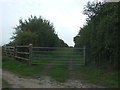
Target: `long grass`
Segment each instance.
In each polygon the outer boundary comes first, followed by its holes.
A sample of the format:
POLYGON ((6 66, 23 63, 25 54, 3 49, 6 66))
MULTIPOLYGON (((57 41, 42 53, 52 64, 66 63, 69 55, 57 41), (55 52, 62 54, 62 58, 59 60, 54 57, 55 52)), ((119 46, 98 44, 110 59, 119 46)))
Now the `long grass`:
POLYGON ((27 63, 18 61, 13 58, 11 58, 6 56, 4 57, 3 58, 3 63, 2 61, 3 66, 2 64, 3 69, 5 69, 13 72, 19 75, 24 76, 30 76, 40 73, 42 70, 42 66, 40 65, 28 65, 27 63))
POLYGON ((99 69, 93 66, 74 66, 74 70, 78 73, 76 74, 79 74, 81 78, 89 82, 96 83, 94 84, 102 85, 106 87, 113 88, 118 88, 119 86, 119 79, 118 75, 120 74, 119 72, 113 72, 103 73, 104 70, 103 69, 99 69))

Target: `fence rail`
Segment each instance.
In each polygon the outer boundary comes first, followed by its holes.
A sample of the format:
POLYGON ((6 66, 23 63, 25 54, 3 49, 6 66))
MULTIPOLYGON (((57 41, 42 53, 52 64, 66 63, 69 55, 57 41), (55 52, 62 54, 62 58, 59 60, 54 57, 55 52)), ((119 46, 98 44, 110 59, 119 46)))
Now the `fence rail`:
POLYGON ((14 47, 10 46, 6 46, 8 47, 3 47, 3 52, 5 55, 13 57, 14 55, 14 47))
POLYGON ((30 48, 32 47, 31 43, 30 45, 22 46, 3 46, 3 54, 7 56, 14 57, 12 58, 24 60, 30 62, 31 60, 30 61, 31 57, 31 49, 30 48))
POLYGON ((39 64, 54 65, 67 65, 71 64, 70 62, 72 62, 72 66, 73 65, 85 65, 85 47, 83 48, 71 48, 67 47, 69 48, 63 47, 32 47, 32 44, 28 45, 22 46, 5 46, 3 47, 3 51, 4 55, 8 56, 13 57, 16 59, 18 59, 26 61, 30 64, 39 64))

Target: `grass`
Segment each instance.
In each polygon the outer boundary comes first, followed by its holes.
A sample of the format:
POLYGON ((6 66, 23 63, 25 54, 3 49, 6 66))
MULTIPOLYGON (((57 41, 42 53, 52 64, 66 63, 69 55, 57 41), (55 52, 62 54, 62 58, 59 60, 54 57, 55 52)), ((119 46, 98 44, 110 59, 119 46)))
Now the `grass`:
MULTIPOLYGON (((80 78, 87 80, 85 81, 91 82, 96 84, 101 85, 112 88, 118 88, 119 84, 118 82, 119 82, 118 74, 120 74, 120 73, 116 72, 103 73, 104 69, 99 69, 95 67, 91 66, 74 66, 74 69, 77 75, 77 76, 82 77, 80 78)), ((20 62, 15 60, 8 57, 3 57, 3 62, 2 64, 3 68, 16 73, 16 74, 24 76, 32 76, 39 73, 45 70, 41 70, 44 68, 40 65, 31 65, 31 66, 25 63, 20 62)), ((54 65, 49 69, 51 70, 48 70, 47 74, 57 81, 61 82, 65 82, 70 76, 69 77, 68 65, 54 65)), ((49 58, 56 57, 55 61, 64 61, 62 62, 56 62, 56 64, 66 64, 68 63, 70 58, 72 58, 74 60, 75 57, 72 57, 72 52, 76 52, 72 50, 61 49, 63 50, 56 50, 56 53, 48 57, 51 57, 49 58), (62 55, 69 55, 67 54, 71 53, 71 55, 66 57, 67 56, 59 56, 62 55), (64 52, 62 53, 58 53, 59 51, 64 52)), ((38 61, 43 61, 41 62, 48 61, 50 60, 44 60, 38 59, 38 61)), ((76 53, 74 54, 77 55, 76 53)), ((82 63, 84 62, 79 62, 82 63)))
POLYGON ((4 67, 2 68, 13 72, 19 75, 24 76, 30 76, 40 73, 42 70, 42 66, 38 65, 29 65, 24 62, 25 63, 16 60, 12 58, 8 57, 3 57, 3 62, 2 63, 3 65, 2 66, 4 67))
POLYGON ((57 58, 56 58, 56 61, 59 61, 55 63, 56 65, 53 65, 52 68, 46 73, 57 81, 59 82, 65 82, 69 78, 69 73, 67 69, 68 69, 68 66, 67 65, 62 65, 62 64, 67 64, 68 63, 68 57, 64 57, 60 55, 67 55, 68 52, 68 50, 64 50, 63 48, 62 50, 56 50, 56 54, 53 55, 59 58, 59 60, 57 60, 57 58), (59 65, 60 63, 61 65, 59 65), (59 53, 60 52, 60 53, 59 53), (57 64, 58 64, 58 65, 57 64))
POLYGON ((12 88, 12 87, 9 83, 4 80, 2 80, 2 88, 12 88))
MULTIPOLYGON (((52 61, 59 61, 54 63, 57 64, 66 64, 67 62, 66 58, 64 58, 60 56, 61 54, 59 53, 65 53, 64 50, 52 50, 54 51, 49 51, 49 53, 43 54, 38 53, 36 54, 35 52, 32 58, 33 59, 32 62, 35 63, 44 63, 49 64, 47 63, 52 63, 52 61), (47 59, 42 59, 42 58, 46 58, 47 59), (60 60, 58 60, 59 57, 60 60)), ((66 65, 62 66, 58 65, 53 65, 50 69, 49 71, 48 69, 47 75, 51 76, 52 78, 59 82, 65 82, 65 80, 67 80, 69 76, 67 69, 67 66, 66 65)))
POLYGON ((64 82, 70 77, 68 69, 68 65, 70 60, 72 59, 74 64, 82 64, 83 62, 83 57, 82 60, 80 54, 79 56, 80 52, 78 55, 78 52, 73 50, 74 49, 57 49, 56 52, 57 53, 53 55, 57 57, 58 56, 59 60, 57 60, 57 58, 56 57, 56 61, 57 61, 59 61, 55 63, 57 64, 53 66, 52 67, 48 72, 48 75, 55 79, 56 81, 60 82, 64 82), (77 59, 80 61, 75 60, 77 59))
MULTIPOLYGON (((60 82, 65 82, 69 77, 68 65, 66 65, 70 62, 69 61, 70 58, 72 54, 73 56, 73 50, 71 49, 58 49, 53 51, 55 52, 53 53, 51 53, 47 55, 45 54, 34 54, 32 58, 33 59, 32 62, 37 63, 41 62, 44 63, 48 63, 48 60, 50 64, 50 61, 59 61, 57 62, 55 63, 57 64, 67 64, 65 65, 53 65, 51 69, 50 67, 50 70, 48 70, 47 74, 57 81, 60 82), (44 60, 40 58, 45 58, 43 57, 48 58, 55 58, 54 60, 44 59, 44 60), (68 54, 70 56, 67 56, 68 54), (63 56, 61 56, 62 54, 63 56), (65 54, 66 56, 64 56, 65 54)), ((41 72, 42 67, 37 65, 33 66, 32 65, 30 66, 26 64, 15 60, 7 57, 4 57, 2 58, 6 60, 3 63, 3 68, 4 68, 13 72, 14 72, 19 75, 26 76, 31 76, 40 72, 41 72)), ((75 55, 77 54, 75 53, 74 53, 75 55)), ((73 62, 76 63, 76 61, 73 62)))
POLYGON ((64 66, 60 66, 56 65, 54 66, 47 72, 49 76, 50 76, 56 80, 56 81, 60 82, 64 82, 69 78, 69 74, 67 70, 67 68, 64 64, 64 66))
MULTIPOLYGON (((60 60, 60 61, 64 61, 62 62, 58 62, 55 64, 67 64, 65 65, 56 65, 51 68, 48 73, 48 75, 55 79, 55 80, 60 82, 64 82, 70 77, 68 69, 69 60, 72 59, 74 64, 82 64, 83 62, 83 57, 82 60, 80 56, 78 58, 79 53, 78 55, 78 52, 77 52, 72 49, 63 49, 61 50, 57 50, 56 52, 62 51, 62 53, 60 53, 60 57, 61 55, 60 60), (65 55, 69 55, 67 57, 63 56, 65 55), (75 59, 77 59, 81 59, 78 61, 75 59), (75 56, 76 54, 77 56, 78 57, 75 56)), ((56 55, 57 57, 57 54, 56 55)))
POLYGON ((119 83, 118 79, 119 81, 118 74, 120 74, 120 73, 116 72, 103 73, 103 70, 97 68, 92 66, 74 66, 74 70, 79 74, 80 74, 81 77, 89 82, 90 82, 101 85, 112 88, 117 88, 120 86, 118 85, 119 83))

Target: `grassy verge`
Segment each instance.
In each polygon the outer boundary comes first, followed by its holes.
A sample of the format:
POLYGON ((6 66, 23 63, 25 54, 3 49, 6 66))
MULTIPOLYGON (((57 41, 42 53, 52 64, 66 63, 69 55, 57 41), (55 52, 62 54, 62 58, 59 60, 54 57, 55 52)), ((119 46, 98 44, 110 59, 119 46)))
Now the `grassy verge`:
POLYGON ((74 66, 74 70, 84 79, 88 81, 93 83, 102 85, 108 87, 113 88, 117 88, 119 87, 118 83, 119 84, 118 78, 118 74, 120 74, 120 73, 116 72, 103 73, 103 70, 90 66, 74 66))
POLYGON ((3 69, 11 71, 19 75, 24 76, 30 76, 40 73, 42 70, 42 66, 38 65, 29 65, 26 63, 21 62, 9 57, 5 56, 4 58, 3 56, 3 63, 2 61, 3 66, 2 64, 3 69))
POLYGON ((9 83, 4 80, 2 80, 2 88, 12 88, 12 87, 9 83))

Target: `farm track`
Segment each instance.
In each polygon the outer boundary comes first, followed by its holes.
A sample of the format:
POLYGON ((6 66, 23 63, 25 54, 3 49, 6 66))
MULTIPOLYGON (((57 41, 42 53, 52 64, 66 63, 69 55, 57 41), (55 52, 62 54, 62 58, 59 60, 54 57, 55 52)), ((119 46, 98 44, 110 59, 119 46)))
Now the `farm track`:
POLYGON ((52 67, 56 62, 51 62, 50 65, 44 65, 43 72, 40 72, 42 73, 35 76, 37 77, 31 78, 33 77, 26 78, 20 77, 16 75, 15 74, 8 71, 3 70, 3 79, 9 83, 12 87, 13 88, 105 88, 103 87, 89 83, 86 83, 82 80, 76 78, 76 75, 73 69, 72 63, 72 59, 71 57, 69 63, 68 68, 70 76, 70 78, 63 83, 58 82, 54 80, 54 79, 47 75, 47 73, 52 67))
POLYGON ((45 64, 43 67, 43 69, 41 73, 36 75, 37 76, 33 76, 36 78, 40 78, 41 76, 46 76, 48 71, 52 68, 53 64, 54 66, 56 62, 52 62, 48 64, 45 64), (42 72, 42 75, 41 74, 42 72))
POLYGON ((76 74, 75 73, 73 69, 73 65, 72 64, 73 62, 71 57, 69 61, 68 70, 70 75, 70 79, 75 79, 76 74))
POLYGON ((63 83, 60 83, 55 81, 51 78, 48 76, 46 76, 44 75, 37 79, 29 78, 25 78, 19 77, 16 75, 12 73, 7 71, 3 71, 3 79, 8 82, 8 83, 12 85, 12 88, 105 88, 103 87, 91 84, 81 82, 80 80, 74 80, 70 79, 63 83))
POLYGON ((44 72, 45 75, 47 71, 51 69, 54 64, 55 66, 56 62, 52 62, 48 65, 46 65, 44 66, 44 70, 45 74, 44 72))

